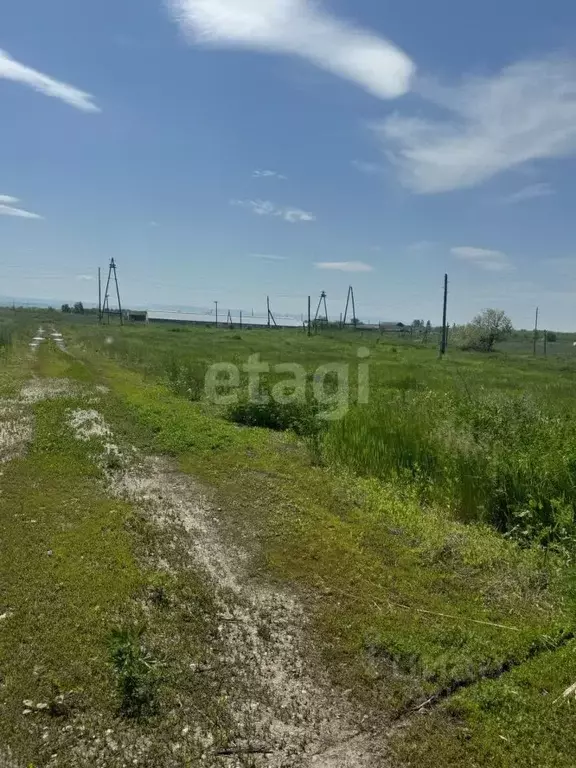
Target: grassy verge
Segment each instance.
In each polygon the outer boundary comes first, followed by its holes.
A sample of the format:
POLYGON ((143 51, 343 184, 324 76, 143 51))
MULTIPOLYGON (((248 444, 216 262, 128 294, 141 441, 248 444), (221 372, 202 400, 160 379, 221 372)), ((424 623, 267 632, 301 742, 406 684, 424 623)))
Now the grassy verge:
POLYGON ((432 714, 418 717, 411 726, 398 732, 392 740, 392 750, 398 764, 426 768, 437 766, 441 755, 442 764, 453 768, 491 766, 499 768, 572 768, 576 752, 576 735, 573 728, 573 694, 567 698, 561 694, 576 682, 576 645, 574 641, 558 651, 543 654, 494 681, 487 681, 456 694, 432 714))

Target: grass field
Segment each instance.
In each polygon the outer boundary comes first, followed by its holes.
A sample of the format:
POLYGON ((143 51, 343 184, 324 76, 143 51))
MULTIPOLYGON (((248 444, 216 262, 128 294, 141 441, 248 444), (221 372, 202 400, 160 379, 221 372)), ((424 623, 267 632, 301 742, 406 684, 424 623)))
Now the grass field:
MULTIPOLYGON (((439 361, 435 347, 350 332, 307 336, 297 331, 248 331, 160 326, 100 328, 88 321, 57 325, 68 343, 67 355, 45 344, 34 359, 23 352, 26 334, 53 319, 25 314, 9 321, 0 377, 3 398, 9 399, 31 377, 70 381, 79 387, 107 386, 96 407, 119 441, 145 454, 166 455, 182 475, 198 482, 217 515, 225 541, 247 553, 249 579, 293 592, 305 609, 312 663, 326 670, 338 699, 344 697, 363 718, 363 728, 386 742, 388 763, 397 766, 573 766, 576 760, 570 699, 562 694, 576 679, 575 594, 576 414, 572 390, 576 366, 566 340, 564 353, 534 359, 508 348, 489 355, 455 352, 439 361), (271 366, 297 364, 304 370, 302 402, 252 402, 247 361, 255 356, 271 366), (238 396, 238 402, 215 402, 206 395, 205 374, 214 363, 238 367, 238 386, 217 393, 238 396), (349 383, 345 409, 343 380, 349 383)), ((6 682, 0 690, 10 715, 2 720, 1 737, 21 760, 43 766, 42 731, 29 735, 20 700, 52 701, 75 690, 91 722, 114 722, 128 744, 139 734, 160 734, 156 765, 192 765, 200 747, 190 742, 185 758, 170 763, 163 748, 184 726, 174 702, 183 699, 188 723, 202 726, 216 719, 222 744, 229 740, 230 714, 217 691, 222 682, 216 674, 207 687, 181 690, 181 658, 196 658, 216 642, 214 595, 201 574, 181 566, 183 554, 171 553, 165 537, 130 504, 110 500, 98 461, 63 427, 68 411, 87 406, 74 389, 63 399, 45 399, 33 405, 34 437, 26 452, 8 463, 2 477, 3 541, 8 541, 6 614, 11 614, 0 626, 0 672, 6 682), (143 608, 142 598, 160 583, 169 607, 143 608), (182 604, 202 605, 192 633, 183 630, 182 604), (144 675, 148 657, 169 670, 160 683, 144 675), (170 580, 158 573, 157 556, 173 561, 170 580), (100 579, 76 564, 89 551, 100 579), (147 716, 129 718, 130 706, 151 705, 147 716), (30 509, 37 521, 33 537, 24 532, 30 509), (43 671, 17 659, 21 648, 43 671), (31 577, 23 578, 21 561, 26 561, 31 577), (123 613, 135 619, 127 625, 118 619, 123 613), (133 627, 145 627, 144 642, 133 627)), ((261 375, 261 394, 284 391, 281 383, 295 374, 284 369, 261 375)), ((273 765, 250 754, 239 765, 273 765)), ((113 456, 104 472, 117 472, 113 456)))

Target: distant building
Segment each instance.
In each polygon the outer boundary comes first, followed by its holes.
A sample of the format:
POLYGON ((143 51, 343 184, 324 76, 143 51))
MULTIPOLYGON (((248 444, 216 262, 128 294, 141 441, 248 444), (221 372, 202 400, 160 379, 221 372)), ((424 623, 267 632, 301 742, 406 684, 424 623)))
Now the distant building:
POLYGON ((361 331, 373 331, 381 333, 398 333, 406 331, 406 326, 400 322, 396 323, 392 322, 382 322, 377 324, 368 324, 358 323, 357 329, 361 331))
MULTIPOLYGON (((175 311, 150 311, 146 313, 148 323, 169 324, 214 326, 216 322, 215 312, 201 313, 191 313, 175 311)), ((235 312, 229 316, 227 310, 223 311, 218 313, 218 327, 224 327, 243 328, 247 329, 254 328, 268 327, 268 316, 258 316, 235 312)), ((285 328, 303 328, 303 321, 293 317, 275 316, 276 326, 271 322, 272 327, 285 328)))
POLYGON ((128 310, 126 314, 127 314, 127 319, 131 322, 138 322, 145 323, 147 320, 147 311, 132 310, 128 310))

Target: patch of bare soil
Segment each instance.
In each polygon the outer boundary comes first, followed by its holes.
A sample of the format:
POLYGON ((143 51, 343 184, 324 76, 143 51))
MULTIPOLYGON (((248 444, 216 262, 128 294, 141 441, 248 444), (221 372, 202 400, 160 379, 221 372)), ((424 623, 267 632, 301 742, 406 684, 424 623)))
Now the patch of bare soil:
POLYGON ((384 746, 376 735, 363 730, 361 715, 355 712, 344 696, 332 688, 313 662, 313 654, 304 641, 306 618, 302 607, 292 595, 247 578, 245 553, 224 543, 219 533, 220 520, 207 504, 199 487, 185 475, 160 458, 146 457, 110 477, 111 488, 115 494, 144 509, 157 524, 180 530, 185 536, 192 563, 208 575, 215 588, 220 615, 219 630, 223 653, 210 665, 230 670, 225 693, 240 736, 230 748, 230 765, 247 765, 238 757, 252 751, 252 765, 280 768, 311 766, 322 768, 376 768, 387 765, 384 746))
POLYGON ((27 445, 31 442, 33 434, 33 420, 31 415, 25 407, 17 400, 5 400, 0 402, 0 464, 4 463, 20 456, 24 453, 27 445))

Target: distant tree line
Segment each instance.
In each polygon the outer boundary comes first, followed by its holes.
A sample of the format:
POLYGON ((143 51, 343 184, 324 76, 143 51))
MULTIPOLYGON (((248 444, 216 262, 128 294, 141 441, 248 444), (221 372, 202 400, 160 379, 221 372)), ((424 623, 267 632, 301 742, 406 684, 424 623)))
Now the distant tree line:
POLYGON ((66 303, 61 306, 62 313, 67 313, 84 314, 85 310, 82 302, 76 302, 72 307, 66 303))

